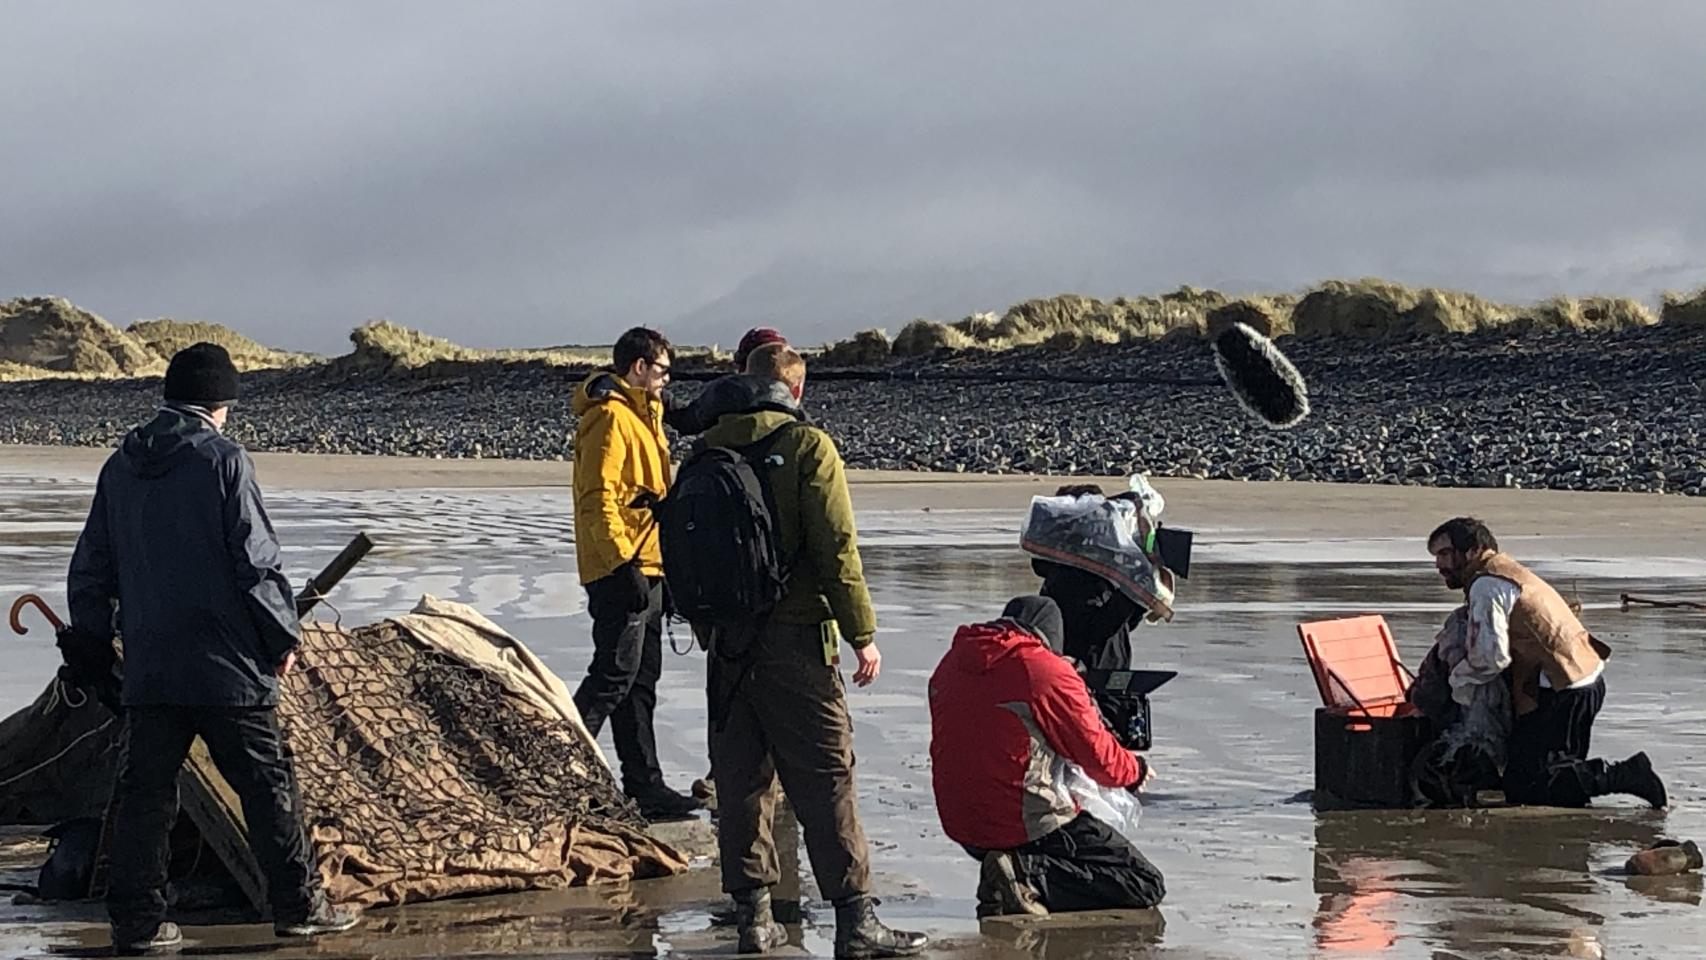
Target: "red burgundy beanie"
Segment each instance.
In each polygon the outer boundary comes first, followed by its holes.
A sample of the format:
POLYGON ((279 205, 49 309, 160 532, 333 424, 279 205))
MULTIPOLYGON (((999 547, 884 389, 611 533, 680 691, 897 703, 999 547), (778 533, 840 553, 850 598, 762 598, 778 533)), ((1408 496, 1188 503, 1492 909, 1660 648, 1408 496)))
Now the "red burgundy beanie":
POLYGON ((734 355, 734 361, 737 371, 744 371, 747 360, 751 353, 760 347, 775 343, 788 343, 786 339, 777 329, 766 327, 756 327, 747 331, 740 341, 734 355))

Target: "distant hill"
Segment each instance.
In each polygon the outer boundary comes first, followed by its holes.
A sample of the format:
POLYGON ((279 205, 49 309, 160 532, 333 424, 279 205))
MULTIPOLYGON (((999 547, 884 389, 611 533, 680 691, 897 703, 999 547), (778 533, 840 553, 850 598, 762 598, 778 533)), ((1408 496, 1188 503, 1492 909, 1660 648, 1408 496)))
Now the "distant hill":
POLYGON ((830 268, 818 265, 780 264, 744 279, 729 293, 681 315, 663 327, 674 342, 716 344, 730 350, 748 329, 758 326, 776 327, 797 344, 814 345, 841 339, 858 329, 875 326, 896 329, 916 317, 953 318, 981 310, 997 309, 1033 294, 999 271, 923 270, 904 272, 830 268))

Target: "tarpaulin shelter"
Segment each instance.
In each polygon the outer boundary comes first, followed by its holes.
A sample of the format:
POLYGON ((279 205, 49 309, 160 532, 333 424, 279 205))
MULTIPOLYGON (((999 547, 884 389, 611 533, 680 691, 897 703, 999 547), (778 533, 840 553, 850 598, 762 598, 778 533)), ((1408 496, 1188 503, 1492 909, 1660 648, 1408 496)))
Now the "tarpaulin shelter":
MULTIPOLYGON (((680 853, 648 835, 637 809, 623 796, 560 679, 514 638, 470 607, 428 597, 407 615, 348 630, 327 622, 303 625, 299 669, 284 679, 279 712, 294 758, 313 848, 329 896, 336 901, 376 906, 464 895, 543 889, 672 874, 687 866, 680 853)), ((0 813, 63 819, 64 811, 105 809, 117 763, 116 722, 91 698, 77 706, 52 693, 0 726, 0 771, 27 772, 0 789, 0 813)), ((243 841, 240 807, 198 743, 179 781, 186 811, 253 903, 264 904, 260 875, 243 841)))

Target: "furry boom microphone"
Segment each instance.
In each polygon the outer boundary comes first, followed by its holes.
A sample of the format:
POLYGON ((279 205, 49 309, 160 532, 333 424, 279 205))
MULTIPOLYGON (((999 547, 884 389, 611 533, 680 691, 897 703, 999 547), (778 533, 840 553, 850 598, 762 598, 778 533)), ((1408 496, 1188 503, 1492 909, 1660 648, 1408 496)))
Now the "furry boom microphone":
POLYGON ((1271 341, 1251 327, 1241 322, 1230 326, 1214 339, 1212 346, 1218 371, 1245 409, 1268 425, 1277 429, 1290 427, 1302 421, 1309 413, 1307 386, 1298 371, 1271 341))

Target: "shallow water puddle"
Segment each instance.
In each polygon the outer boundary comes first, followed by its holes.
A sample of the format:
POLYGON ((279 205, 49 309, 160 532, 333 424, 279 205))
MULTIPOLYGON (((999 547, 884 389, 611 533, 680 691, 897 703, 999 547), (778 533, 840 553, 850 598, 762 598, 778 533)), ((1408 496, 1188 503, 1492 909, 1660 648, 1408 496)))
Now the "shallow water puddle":
MULTIPOLYGON (((1706 840, 1706 615, 1657 610, 1617 611, 1618 594, 1688 595, 1697 566, 1635 556, 1535 564, 1586 601, 1590 626, 1616 648, 1595 745, 1609 758, 1647 749, 1672 790, 1673 810, 1657 814, 1617 800, 1587 812, 1316 813, 1297 796, 1311 787, 1314 689, 1298 649, 1298 619, 1385 612, 1409 663, 1416 665, 1452 601, 1425 561, 1387 543, 1340 553, 1332 544, 1264 543, 1259 531, 1239 530, 1237 543, 1205 540, 1172 624, 1144 626, 1133 639, 1142 666, 1181 671, 1155 698, 1157 784, 1145 798, 1146 853, 1167 873, 1169 896, 1155 922, 981 930, 972 917, 977 866, 939 832, 928 772, 929 721, 923 686, 957 624, 995 616, 1006 598, 1037 586, 1016 544, 1015 514, 980 511, 873 514, 864 534, 866 566, 883 623, 884 679, 872 690, 853 692, 861 797, 887 920, 928 929, 942 941, 938 955, 1061 957, 1269 957, 1698 956, 1706 943, 1701 877, 1629 879, 1613 873, 1630 854, 1664 835, 1706 840)), ((425 592, 474 604, 525 641, 573 687, 589 660, 588 621, 575 579, 567 495, 524 491, 278 494, 268 498, 298 582, 362 529, 380 545, 335 594, 327 615, 358 623, 407 610, 425 592)), ((377 915, 367 934, 314 947, 314 955, 695 956, 732 950, 732 938, 709 918, 720 898, 711 872, 627 888, 420 905, 377 915)), ((29 584, 62 606, 64 569, 89 495, 87 485, 0 480, 0 583, 13 591, 29 584)), ((658 729, 666 772, 682 785, 705 771, 701 658, 666 656, 658 729)), ((21 908, 0 908, 0 948, 7 954, 78 953, 105 943, 98 907, 65 924, 21 908)), ((9 640, 0 709, 15 710, 37 696, 58 662, 46 630, 9 640)), ((828 955, 829 915, 821 908, 791 953, 828 955)), ((238 951, 273 950, 270 939, 241 927, 204 934, 238 951)))

